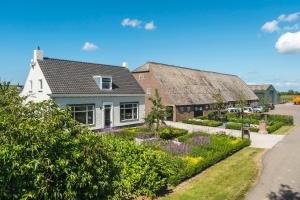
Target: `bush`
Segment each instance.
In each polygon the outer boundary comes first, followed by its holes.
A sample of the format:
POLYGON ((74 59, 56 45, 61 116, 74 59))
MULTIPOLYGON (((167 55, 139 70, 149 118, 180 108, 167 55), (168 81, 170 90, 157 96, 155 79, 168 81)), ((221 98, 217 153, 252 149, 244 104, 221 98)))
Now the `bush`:
POLYGON ((249 128, 250 132, 258 132, 259 130, 259 128, 255 127, 251 127, 249 128))
POLYGON ((270 122, 274 121, 279 122, 285 123, 283 124, 285 125, 292 125, 294 124, 293 117, 293 116, 286 115, 282 115, 268 114, 267 116, 267 120, 270 122))
POLYGON ((197 121, 190 119, 186 119, 188 120, 182 120, 183 123, 191 124, 196 125, 208 126, 213 127, 217 127, 222 125, 223 123, 218 121, 210 120, 197 121))
POLYGON ((178 166, 182 162, 178 159, 160 151, 155 151, 150 149, 143 145, 138 145, 131 141, 122 140, 116 136, 108 135, 103 135, 101 141, 101 143, 108 154, 113 160, 115 167, 119 169, 118 177, 114 183, 115 189, 115 198, 120 199, 130 199, 145 195, 150 197, 154 196, 159 192, 166 189, 171 178, 177 172, 178 166))
POLYGON ((273 123, 272 124, 272 125, 267 127, 267 129, 268 133, 272 133, 279 129, 280 128, 285 125, 283 122, 275 122, 273 123))
POLYGON ((254 118, 227 118, 227 121, 237 123, 241 123, 246 124, 244 123, 253 124, 259 124, 259 120, 258 120, 254 118))
POLYGON ((160 138, 169 140, 170 139, 176 138, 183 135, 187 134, 188 132, 187 130, 175 128, 173 128, 168 127, 161 129, 159 132, 160 138))
POLYGON ((218 134, 214 135, 215 134, 197 133, 191 133, 178 138, 179 141, 185 143, 189 145, 191 149, 191 153, 187 156, 181 158, 185 161, 185 165, 180 169, 178 173, 174 175, 173 180, 176 184, 183 180, 193 176, 223 159, 224 159, 243 148, 250 145, 250 140, 248 139, 235 138, 227 135, 222 134, 218 134), (195 138, 200 136, 201 137, 209 137, 209 143, 200 145, 195 138))
POLYGON ((228 123, 225 125, 226 129, 228 129, 241 130, 242 126, 242 124, 240 123, 230 123, 232 122, 228 123))
POLYGON ((26 105, 23 104, 23 98, 18 97, 14 91, 3 91, 0 84, 0 176, 0 199, 108 199, 113 195, 114 189, 113 182, 117 174, 117 170, 114 165, 111 158, 107 156, 106 151, 104 150, 94 134, 74 121, 69 112, 63 111, 51 101, 36 104, 30 103, 26 105))

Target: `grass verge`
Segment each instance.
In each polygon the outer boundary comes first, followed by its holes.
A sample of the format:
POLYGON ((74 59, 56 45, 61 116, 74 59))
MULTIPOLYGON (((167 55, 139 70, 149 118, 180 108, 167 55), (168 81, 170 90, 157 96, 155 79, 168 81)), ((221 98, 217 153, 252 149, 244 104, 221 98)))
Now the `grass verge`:
POLYGON ((289 133, 291 129, 295 127, 296 126, 290 125, 285 125, 287 126, 283 126, 274 132, 270 134, 281 135, 285 135, 289 133))
POLYGON ((164 197, 161 197, 160 200, 187 200, 191 199, 196 200, 238 200, 243 199, 248 191, 256 180, 259 170, 258 158, 262 154, 263 150, 261 149, 252 148, 248 147, 243 149, 230 157, 211 167, 202 173, 182 183, 173 190, 173 192, 164 197))

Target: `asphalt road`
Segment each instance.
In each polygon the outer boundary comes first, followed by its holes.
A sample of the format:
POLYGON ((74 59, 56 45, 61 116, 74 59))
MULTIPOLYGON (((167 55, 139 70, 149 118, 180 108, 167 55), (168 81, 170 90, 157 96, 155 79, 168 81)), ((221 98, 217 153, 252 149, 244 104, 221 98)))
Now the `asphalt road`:
POLYGON ((246 200, 300 200, 300 105, 282 104, 284 105, 278 105, 271 113, 293 115, 294 117, 295 128, 275 146, 264 155, 262 159, 262 168, 261 175, 256 185, 246 198, 246 200))

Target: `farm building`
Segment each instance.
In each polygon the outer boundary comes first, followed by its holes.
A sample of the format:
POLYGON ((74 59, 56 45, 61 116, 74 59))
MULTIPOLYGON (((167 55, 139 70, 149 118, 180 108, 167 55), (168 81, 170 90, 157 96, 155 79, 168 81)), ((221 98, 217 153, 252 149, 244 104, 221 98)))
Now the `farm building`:
POLYGON ((171 65, 152 62, 149 62, 131 72, 135 78, 146 92, 145 107, 146 116, 150 111, 152 105, 148 98, 154 94, 155 89, 157 89, 163 101, 164 105, 168 106, 172 111, 173 115, 169 117, 169 120, 179 121, 185 118, 204 115, 212 110, 212 105, 217 102, 213 96, 218 90, 227 106, 235 106, 236 102, 242 98, 247 101, 248 104, 258 101, 258 97, 253 92, 244 81, 241 80, 238 76, 234 75, 205 71, 171 65))
POLYGON ((276 104, 280 103, 280 97, 278 92, 274 87, 272 84, 262 84, 258 85, 248 85, 251 90, 257 95, 259 99, 261 99, 263 98, 268 101, 268 103, 275 105, 276 104))

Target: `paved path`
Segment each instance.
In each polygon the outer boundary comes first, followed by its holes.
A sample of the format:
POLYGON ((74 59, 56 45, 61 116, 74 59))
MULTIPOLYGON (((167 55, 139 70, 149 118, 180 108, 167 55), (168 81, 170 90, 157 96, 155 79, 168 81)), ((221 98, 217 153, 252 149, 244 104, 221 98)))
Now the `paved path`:
POLYGON ((262 169, 260 178, 257 184, 249 194, 246 200, 300 200, 300 131, 300 106, 297 106, 284 104, 276 106, 276 109, 271 113, 286 114, 293 115, 294 117, 296 127, 287 136, 264 155, 262 159, 262 169))
MULTIPOLYGON (((188 130, 189 132, 200 131, 201 131, 213 134, 220 132, 224 132, 229 135, 231 135, 235 137, 241 137, 241 131, 227 129, 215 127, 200 126, 198 125, 187 124, 179 122, 169 122, 168 120, 167 125, 178 128, 182 128, 188 130)), ((252 132, 250 133, 251 145, 252 147, 261 148, 271 148, 276 144, 283 139, 284 136, 280 135, 273 135, 261 134, 252 132)))

